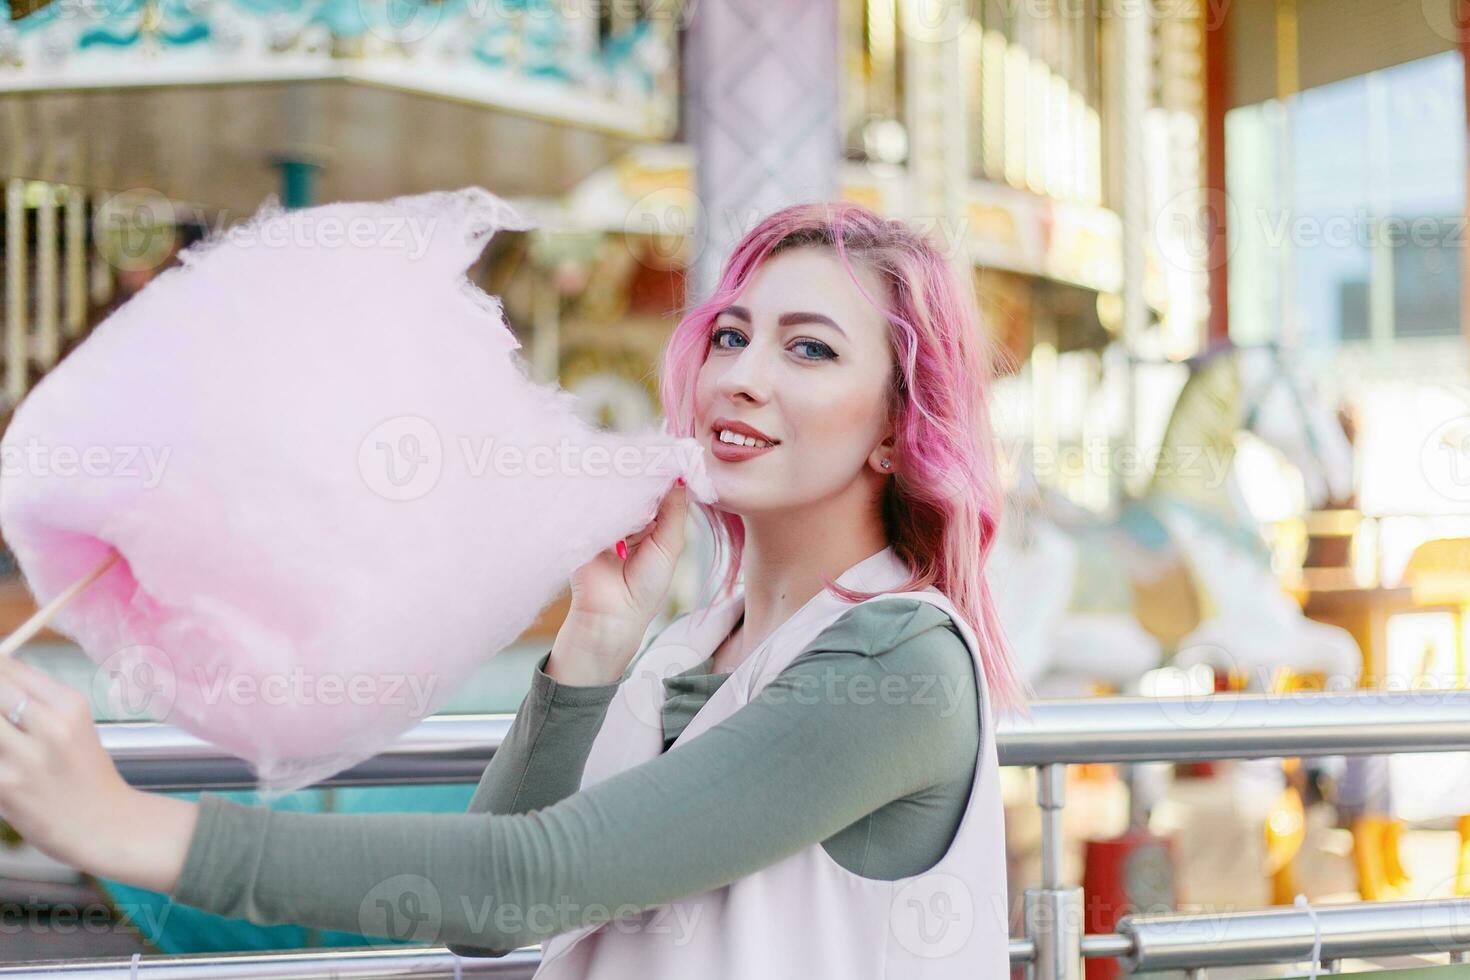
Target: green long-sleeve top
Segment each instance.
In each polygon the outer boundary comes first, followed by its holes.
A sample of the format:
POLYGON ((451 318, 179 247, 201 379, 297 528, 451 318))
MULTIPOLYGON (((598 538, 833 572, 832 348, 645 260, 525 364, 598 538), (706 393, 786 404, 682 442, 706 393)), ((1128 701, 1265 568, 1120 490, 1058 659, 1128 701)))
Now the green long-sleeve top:
MULTIPOLYGON (((565 931, 664 904, 738 880, 819 841, 838 863, 859 875, 888 880, 922 872, 943 856, 964 813, 979 751, 977 693, 970 656, 950 617, 932 604, 898 596, 856 606, 834 621, 749 703, 677 748, 579 791, 585 761, 617 684, 572 687, 544 674, 548 653, 538 661, 530 690, 486 769, 467 813, 314 813, 271 810, 206 793, 172 899, 207 911, 263 924, 292 923, 423 942, 442 942, 464 955, 499 955, 565 931)), ((709 674, 707 661, 665 682, 665 749, 727 674, 709 674)))

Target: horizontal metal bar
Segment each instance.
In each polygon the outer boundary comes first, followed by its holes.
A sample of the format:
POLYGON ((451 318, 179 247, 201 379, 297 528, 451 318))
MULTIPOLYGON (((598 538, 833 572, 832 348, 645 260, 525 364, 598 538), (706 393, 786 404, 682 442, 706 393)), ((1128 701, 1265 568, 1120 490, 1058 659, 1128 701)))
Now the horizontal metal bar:
MULTIPOLYGON (((1117 957, 1129 972, 1297 962, 1308 960, 1315 940, 1313 916, 1295 907, 1226 913, 1126 916, 1119 924, 1119 933, 1086 935, 1082 939, 1082 954, 1089 958, 1117 957)), ((410 946, 266 953, 199 954, 140 957, 139 966, 151 980, 219 980, 312 977, 373 978, 412 976, 431 978, 453 976, 455 957, 444 948, 410 946)), ((1322 936, 1321 958, 1421 955, 1470 949, 1470 898, 1435 901, 1364 903, 1313 908, 1322 936)), ((0 965, 0 977, 56 976, 72 980, 114 978, 131 974, 132 959, 115 957, 0 965)), ((499 957, 460 957, 460 975, 519 980, 532 976, 540 960, 539 948, 527 948, 499 957)), ((1009 940, 1009 958, 1014 965, 1034 961, 1036 944, 1026 937, 1009 940)))
POLYGON ((1112 958, 1125 956, 1131 952, 1133 947, 1132 941, 1129 937, 1114 933, 1107 934, 1085 934, 1080 941, 1083 958, 1112 958))
MULTIPOLYGON (((1034 702, 1029 718, 1005 720, 997 733, 1001 763, 1022 766, 1054 763, 1180 761, 1307 755, 1343 755, 1470 750, 1470 692, 1355 692, 1278 695, 1211 695, 1198 698, 1110 698, 1034 702)), ((508 730, 512 716, 479 714, 432 717, 415 726, 384 752, 319 784, 325 786, 475 783, 508 730)), ((249 788, 255 784, 246 764, 171 725, 132 722, 99 724, 102 740, 125 778, 140 788, 167 790, 249 788)))
MULTIPOLYGON (((464 715, 431 717, 412 728, 381 753, 316 785, 325 786, 444 784, 478 782, 491 756, 507 734, 512 720, 510 715, 464 715)), ((99 723, 100 738, 124 778, 135 787, 154 790, 249 789, 258 784, 247 763, 174 726, 159 722, 99 723)))
POLYGON ((1131 939, 1132 949, 1119 959, 1130 973, 1309 961, 1319 927, 1321 936, 1320 959, 1434 954, 1470 948, 1470 898, 1429 901, 1404 901, 1314 906, 1311 911, 1294 907, 1224 913, 1125 916, 1117 925, 1118 933, 1131 939))
POLYGON ((1334 693, 1213 695, 1181 698, 1108 698, 1033 702, 1030 717, 1002 725, 998 733, 1000 758, 1005 765, 1040 765, 1052 763, 1191 761, 1309 755, 1343 755, 1470 750, 1470 690, 1429 692, 1358 691, 1334 693))
MULTIPOLYGON (((139 957, 139 970, 150 980, 230 980, 234 978, 292 978, 320 976, 347 978, 378 978, 412 976, 428 978, 454 976, 454 956, 444 947, 408 947, 369 947, 347 950, 311 950, 265 953, 193 954, 139 957)), ((110 980, 131 974, 132 958, 106 957, 0 965, 0 978, 50 976, 78 980, 110 980)), ((459 964, 462 977, 495 977, 499 980, 520 980, 531 977, 542 957, 539 948, 527 948, 499 957, 460 957, 459 964)), ((1035 946, 1028 938, 1010 940, 1010 960, 1014 965, 1034 960, 1035 946)), ((1094 949, 1102 948, 1097 941, 1127 950, 1127 941, 1113 934, 1084 939, 1085 955, 1107 955, 1087 952, 1088 940, 1093 940, 1094 949)))
POLYGON ((1014 938, 1009 941, 1009 957, 1012 964, 1030 963, 1034 961, 1036 954, 1036 947, 1034 941, 1028 938, 1014 938))
MULTIPOLYGON (((262 980, 295 980, 306 977, 356 978, 360 979, 397 977, 444 978, 454 977, 455 956, 444 947, 390 946, 344 949, 254 953, 160 955, 139 957, 137 975, 148 980, 232 980, 243 978, 262 980)), ((0 977, 63 977, 67 980, 117 980, 133 975, 130 956, 30 962, 0 965, 0 977)), ((528 980, 540 962, 540 949, 517 950, 502 957, 459 957, 461 977, 494 977, 500 980, 528 980)))
MULTIPOLYGON (((1124 956, 1132 950, 1132 941, 1127 937, 1115 933, 1083 935, 1081 939, 1081 950, 1083 958, 1108 958, 1124 956)), ((1010 962, 1014 965, 1034 962, 1036 957, 1036 944, 1031 938, 1012 938, 1009 943, 1010 962)))

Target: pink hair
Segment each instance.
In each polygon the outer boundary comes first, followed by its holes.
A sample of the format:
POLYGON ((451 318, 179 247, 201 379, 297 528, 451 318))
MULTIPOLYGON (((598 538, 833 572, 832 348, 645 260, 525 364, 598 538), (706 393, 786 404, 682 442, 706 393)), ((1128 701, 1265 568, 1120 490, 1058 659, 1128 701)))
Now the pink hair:
MULTIPOLYGON (((981 327, 971 280, 959 274, 925 235, 900 220, 883 218, 863 206, 846 202, 820 202, 789 206, 766 217, 735 246, 713 295, 684 314, 665 347, 660 392, 670 431, 679 436, 693 436, 695 380, 708 352, 709 334, 719 311, 735 300, 765 258, 787 249, 806 246, 831 247, 866 299, 888 319, 895 361, 890 400, 899 469, 888 482, 880 505, 890 546, 913 570, 913 577, 896 591, 917 591, 934 584, 971 623, 982 644, 981 658, 991 701, 1000 710, 1025 710, 1026 690, 1016 671, 998 612, 983 572, 1001 516, 1003 491, 987 396, 999 348, 981 327), (889 294, 882 303, 865 291, 847 255, 855 254, 884 280, 889 294)), ((726 546, 731 558, 716 598, 731 595, 740 569, 745 533, 740 516, 695 502, 715 532, 714 568, 726 546)), ((851 591, 823 576, 824 587, 854 603, 883 594, 851 591)))

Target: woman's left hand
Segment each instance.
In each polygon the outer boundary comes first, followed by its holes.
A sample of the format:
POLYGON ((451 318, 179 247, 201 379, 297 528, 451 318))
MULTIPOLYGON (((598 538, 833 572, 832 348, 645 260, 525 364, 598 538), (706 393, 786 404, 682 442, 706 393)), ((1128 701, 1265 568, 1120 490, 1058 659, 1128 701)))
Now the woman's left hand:
POLYGON ((107 825, 116 820, 129 796, 136 793, 122 778, 100 740, 87 697, 35 668, 9 657, 0 657, 0 815, 29 843, 58 861, 85 868, 107 825), (23 700, 24 706, 18 727, 10 718, 23 700))

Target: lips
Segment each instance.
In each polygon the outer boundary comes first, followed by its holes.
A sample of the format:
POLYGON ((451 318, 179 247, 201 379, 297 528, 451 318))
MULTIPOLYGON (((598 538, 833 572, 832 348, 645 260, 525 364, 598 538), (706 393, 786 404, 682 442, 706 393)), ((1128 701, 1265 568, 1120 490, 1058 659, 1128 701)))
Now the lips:
POLYGON ((710 423, 710 429, 714 432, 729 431, 737 435, 753 438, 774 444, 779 444, 780 440, 769 435, 749 424, 740 420, 723 417, 717 417, 710 423))
POLYGON ((781 442, 749 424, 736 419, 724 417, 715 417, 709 426, 711 453, 718 460, 729 462, 743 461, 764 454, 779 446, 781 442), (763 441, 772 444, 765 446, 746 446, 721 441, 720 437, 721 431, 729 431, 733 434, 763 441))
POLYGON ((717 459, 728 462, 743 461, 772 451, 777 447, 774 445, 759 447, 739 445, 722 442, 719 437, 718 431, 712 431, 710 436, 711 454, 717 459))

